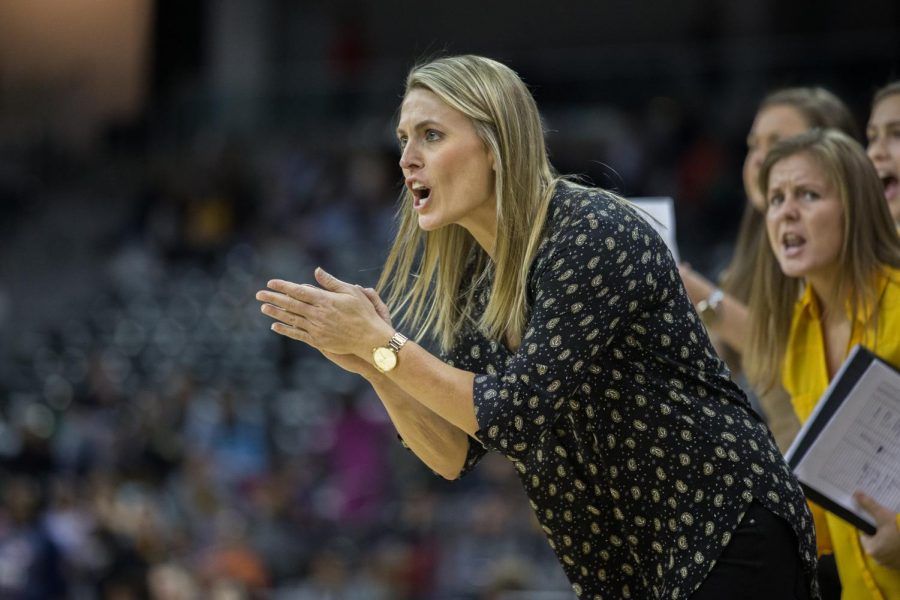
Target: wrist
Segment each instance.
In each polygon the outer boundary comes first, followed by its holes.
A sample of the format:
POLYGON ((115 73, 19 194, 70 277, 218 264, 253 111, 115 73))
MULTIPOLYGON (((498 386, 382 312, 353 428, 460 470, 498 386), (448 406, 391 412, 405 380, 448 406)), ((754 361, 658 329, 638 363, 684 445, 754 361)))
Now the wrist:
POLYGON ((382 373, 387 373, 395 369, 399 363, 401 350, 407 342, 408 338, 399 332, 394 332, 386 344, 383 343, 372 348, 371 355, 372 362, 377 370, 382 373))
POLYGON ((371 385, 376 389, 382 386, 386 379, 385 375, 372 365, 370 363, 364 373, 359 374, 371 385))
POLYGON ((721 314, 722 303, 724 299, 724 293, 719 287, 714 287, 709 293, 707 297, 698 302, 696 308, 701 320, 705 324, 709 325, 717 321, 721 314))
POLYGON ((359 344, 356 350, 356 354, 370 365, 374 365, 372 358, 372 352, 373 348, 387 345, 387 344, 396 331, 394 328, 380 320, 366 335, 359 336, 359 344))

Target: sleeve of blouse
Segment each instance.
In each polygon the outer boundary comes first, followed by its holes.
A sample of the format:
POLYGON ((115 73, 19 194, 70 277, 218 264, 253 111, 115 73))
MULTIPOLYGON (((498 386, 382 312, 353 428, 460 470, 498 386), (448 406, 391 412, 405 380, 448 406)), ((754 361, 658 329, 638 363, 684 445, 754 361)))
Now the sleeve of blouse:
POLYGON ((650 226, 612 199, 598 204, 593 212, 583 211, 564 226, 555 240, 551 237, 552 253, 531 276, 532 301, 531 316, 519 349, 501 374, 476 373, 472 390, 479 430, 476 435, 487 448, 498 450, 513 459, 520 459, 554 422, 564 404, 578 396, 615 396, 615 389, 591 390, 585 375, 619 331, 656 301, 658 280, 675 267, 663 243, 650 226))
MULTIPOLYGON (((440 358, 449 365, 474 372, 484 371, 485 364, 480 360, 481 354, 471 352, 471 348, 481 342, 486 342, 470 330, 466 335, 462 335, 458 343, 448 353, 440 352, 440 358)), ((462 477, 470 472, 486 454, 488 450, 480 441, 467 436, 468 445, 467 456, 458 477, 462 477)))

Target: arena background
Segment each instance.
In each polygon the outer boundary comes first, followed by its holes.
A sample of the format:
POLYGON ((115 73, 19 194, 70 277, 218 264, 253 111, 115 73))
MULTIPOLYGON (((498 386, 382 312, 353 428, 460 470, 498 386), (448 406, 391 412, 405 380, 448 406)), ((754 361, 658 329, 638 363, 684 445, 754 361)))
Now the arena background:
POLYGON ((864 126, 873 89, 900 77, 900 4, 893 0, 524 1, 454 2, 283 0, 6 0, 0 9, 0 598, 28 590, 28 598, 559 599, 572 597, 508 463, 494 456, 466 479, 452 484, 436 477, 399 446, 376 398, 313 352, 275 337, 252 296, 271 276, 306 281, 317 264, 354 283, 373 284, 386 249, 400 180, 392 131, 405 73, 418 59, 449 53, 480 53, 502 60, 518 71, 532 88, 545 117, 552 160, 562 172, 578 173, 628 196, 674 196, 681 256, 711 276, 727 262, 743 200, 740 169, 755 105, 768 90, 788 85, 823 85, 844 98, 864 126))

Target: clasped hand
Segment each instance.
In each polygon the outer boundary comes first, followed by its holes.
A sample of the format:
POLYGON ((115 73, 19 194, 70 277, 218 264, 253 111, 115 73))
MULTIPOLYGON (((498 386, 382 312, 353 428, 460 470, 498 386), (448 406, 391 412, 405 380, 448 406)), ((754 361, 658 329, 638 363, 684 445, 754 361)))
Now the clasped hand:
POLYGON ((388 310, 375 291, 344 282, 317 268, 315 272, 315 278, 320 287, 274 279, 266 283, 269 289, 259 291, 255 298, 262 302, 261 311, 276 321, 272 326, 272 330, 279 334, 305 343, 320 351, 331 359, 335 355, 353 355, 365 359, 369 359, 373 347, 385 344, 393 334, 388 310))

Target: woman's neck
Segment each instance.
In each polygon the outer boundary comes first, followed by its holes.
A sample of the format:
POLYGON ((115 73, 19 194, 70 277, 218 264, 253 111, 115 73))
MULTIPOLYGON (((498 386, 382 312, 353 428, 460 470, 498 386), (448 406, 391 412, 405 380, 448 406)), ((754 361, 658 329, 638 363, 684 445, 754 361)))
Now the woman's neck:
POLYGON ((496 257, 496 241, 498 233, 498 221, 496 203, 492 196, 491 200, 486 202, 456 223, 469 232, 477 242, 493 261, 496 257))
POLYGON ((820 308, 822 333, 827 371, 830 379, 838 371, 846 356, 853 332, 852 320, 846 309, 846 294, 841 294, 836 281, 815 281, 807 280, 807 284, 811 287, 820 308))
POLYGON ((846 294, 840 294, 837 281, 831 280, 818 280, 808 279, 806 284, 811 287, 813 292, 820 307, 823 320, 828 323, 839 323, 847 320, 848 316, 846 312, 846 294))

